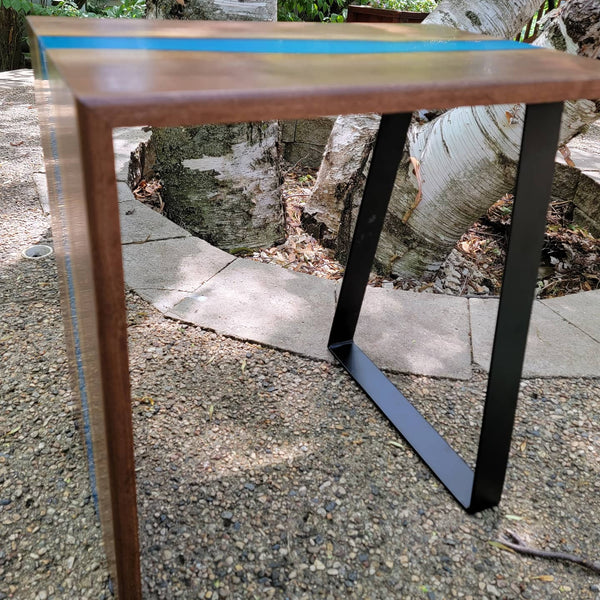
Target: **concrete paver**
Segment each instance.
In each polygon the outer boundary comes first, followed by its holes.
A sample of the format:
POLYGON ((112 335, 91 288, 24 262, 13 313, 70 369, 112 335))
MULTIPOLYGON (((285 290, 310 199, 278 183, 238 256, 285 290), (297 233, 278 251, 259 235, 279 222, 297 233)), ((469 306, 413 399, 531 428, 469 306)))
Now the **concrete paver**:
POLYGON ((191 235, 185 230, 139 201, 132 196, 129 200, 125 200, 119 203, 119 207, 121 230, 121 238, 123 244, 137 243, 174 238, 187 238, 191 235))
POLYGON ((600 343, 600 290, 594 290, 551 299, 543 300, 542 303, 595 340, 596 342, 600 343))
MULTIPOLYGON (((523 372, 523 377, 544 376, 558 376, 571 377, 600 376, 600 344, 561 317, 541 302, 535 302, 529 330, 523 372)), ((473 350, 473 362, 487 371, 490 363, 492 342, 495 326, 499 300, 491 299, 470 299, 471 331, 473 350)))
MULTIPOLYGON (((339 285, 332 281, 286 270, 280 267, 238 259, 178 304, 167 314, 198 325, 213 329, 220 333, 254 341, 320 359, 332 360, 326 346, 339 285)), ((368 288, 355 340, 379 366, 397 371, 447 377, 468 378, 471 374, 471 356, 467 299, 462 298, 425 296, 414 293, 368 288)))
POLYGON ((189 292, 173 289, 145 288, 136 288, 135 291, 138 295, 164 313, 168 313, 171 309, 189 295, 189 292))
POLYGON ((368 287, 358 325, 355 339, 358 344, 380 368, 388 368, 395 371, 442 377, 468 379, 471 375, 471 347, 469 333, 469 321, 468 302, 466 298, 389 290, 368 287))
POLYGON ((137 291, 150 290, 167 290, 191 293, 236 258, 195 237, 188 237, 135 244, 123 245, 123 261, 126 285, 137 291))
POLYGON ((119 203, 125 202, 129 202, 133 198, 135 198, 129 186, 126 182, 121 181, 117 181, 117 192, 119 203))
POLYGON ((248 260, 238 259, 177 304, 167 315, 215 330, 219 333, 257 342, 319 359, 332 360, 327 348, 327 340, 334 309, 336 282, 290 271, 274 265, 263 264, 248 260))

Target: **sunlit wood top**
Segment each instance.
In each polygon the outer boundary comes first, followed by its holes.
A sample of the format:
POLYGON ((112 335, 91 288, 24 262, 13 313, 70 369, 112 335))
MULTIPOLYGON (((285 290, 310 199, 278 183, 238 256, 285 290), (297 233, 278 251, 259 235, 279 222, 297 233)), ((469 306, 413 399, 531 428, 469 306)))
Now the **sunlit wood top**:
POLYGON ((342 24, 113 20, 30 17, 30 29, 44 51, 49 72, 57 71, 80 103, 91 108, 102 108, 103 115, 115 125, 154 124, 158 125, 237 121, 359 112, 394 112, 436 107, 511 102, 549 102, 586 97, 600 97, 600 62, 461 32, 438 26, 386 24, 342 24), (227 49, 182 48, 198 41, 217 40, 227 49), (307 42, 294 45, 299 40, 313 40, 317 51, 307 42), (169 49, 147 49, 166 43, 169 49), (376 44, 392 43, 380 51, 376 44), (324 40, 332 44, 319 51, 324 40), (344 40, 352 43, 338 47, 344 40))

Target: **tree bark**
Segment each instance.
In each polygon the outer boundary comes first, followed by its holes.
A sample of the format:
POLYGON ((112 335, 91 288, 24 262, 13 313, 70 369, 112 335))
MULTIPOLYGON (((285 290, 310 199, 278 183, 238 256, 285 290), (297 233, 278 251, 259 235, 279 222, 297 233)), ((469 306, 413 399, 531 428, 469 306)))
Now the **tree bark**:
POLYGON ((231 126, 209 125, 193 128, 187 127, 154 130, 148 145, 148 153, 156 157, 154 168, 163 182, 165 214, 193 234, 223 249, 230 251, 240 248, 256 248, 284 242, 279 163, 277 147, 278 126, 277 122, 236 124, 231 126))
MULTIPOLYGON (((208 125, 154 130, 149 143, 149 154, 157 157, 154 167, 162 181, 166 215, 192 233, 225 250, 244 248, 253 249, 280 243, 285 239, 284 216, 281 194, 281 179, 279 148, 279 128, 276 122, 227 125, 208 125)), ((147 0, 147 18, 223 20, 276 20, 276 1, 204 0, 147 0)))
POLYGON ((365 115, 361 117, 350 115, 337 118, 324 152, 314 191, 302 214, 302 223, 305 230, 327 247, 336 249, 336 255, 344 260, 366 180, 367 165, 380 119, 378 115, 365 115))
POLYGON ((0 5, 0 72, 19 69, 25 67, 25 63, 24 56, 22 52, 22 46, 24 35, 24 22, 23 15, 10 8, 6 8, 0 5))
MULTIPOLYGON (((522 128, 523 106, 500 105, 487 107, 465 107, 453 109, 422 125, 415 123, 411 128, 404 157, 401 163, 376 257, 376 265, 381 272, 398 276, 427 278, 427 272, 434 274, 464 232, 496 201, 513 189, 522 128), (413 208, 418 193, 421 201, 413 208)), ((492 32, 503 37, 513 37, 538 6, 538 1, 466 2, 462 0, 444 0, 425 22, 450 25, 484 33, 492 32)), ((587 54, 597 52, 597 17, 598 3, 593 0, 572 0, 576 5, 569 4, 554 13, 553 34, 542 37, 537 43, 587 54), (571 38, 566 31, 571 31, 578 41, 571 38)), ((327 222, 332 223, 355 205, 363 190, 356 187, 346 190, 343 198, 328 204, 322 198, 338 180, 339 162, 354 160, 334 156, 341 148, 333 145, 340 136, 339 129, 348 125, 348 119, 355 126, 363 117, 347 117, 336 123, 323 163, 307 212, 314 217, 325 205, 329 211, 327 222)), ((600 116, 600 103, 585 100, 565 105, 560 142, 565 143, 585 126, 600 116)), ((344 258, 350 237, 345 229, 338 226, 337 255, 344 258)), ((367 143, 372 143, 376 132, 373 118, 363 135, 367 143)), ((366 168, 366 160, 358 166, 358 173, 366 168)))
POLYGON ((217 20, 276 21, 277 7, 277 0, 147 0, 146 18, 197 20, 217 20))
POLYGON ((531 17, 540 8, 541 0, 442 0, 431 14, 425 19, 424 24, 438 24, 476 33, 491 35, 503 38, 514 38, 531 17))

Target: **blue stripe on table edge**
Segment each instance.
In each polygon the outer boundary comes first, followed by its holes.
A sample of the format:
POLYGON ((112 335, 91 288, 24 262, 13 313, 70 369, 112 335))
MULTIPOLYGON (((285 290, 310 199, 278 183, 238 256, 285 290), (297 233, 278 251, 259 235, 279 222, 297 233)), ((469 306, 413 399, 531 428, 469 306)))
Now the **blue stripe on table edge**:
MULTIPOLYGON (((70 245, 68 237, 63 233, 63 246, 65 254, 65 266, 68 294, 68 304, 73 338, 76 367, 76 374, 80 396, 85 444, 85 450, 87 459, 92 499, 97 515, 98 513, 98 502, 97 479, 90 418, 90 411, 85 373, 83 365, 83 357, 76 301, 70 252, 70 245)), ((61 172, 58 163, 58 152, 56 135, 54 125, 51 119, 50 126, 50 141, 52 157, 54 161, 54 174, 61 220, 65 222, 63 193, 61 172)))
MULTIPOLYGON (((90 411, 86 379, 84 368, 79 327, 79 320, 77 311, 72 267, 70 253, 70 245, 69 238, 63 233, 62 239, 65 256, 65 266, 68 297, 69 318, 71 322, 76 368, 76 374, 81 404, 81 411, 83 423, 83 432, 85 443, 85 452, 87 460, 92 500, 97 515, 99 515, 97 479, 90 418, 90 411)), ((49 120, 51 154, 54 162, 54 175, 61 221, 66 222, 66 217, 64 213, 64 201, 61 172, 58 162, 58 148, 54 120, 50 115, 49 120)), ((44 48, 38 39, 38 44, 43 79, 48 80, 48 71, 44 48)))
POLYGON ((37 43, 38 47, 38 51, 40 56, 40 60, 42 73, 42 79, 47 80, 49 79, 48 75, 48 71, 44 45, 42 43, 41 39, 38 39, 37 43))
POLYGON ((528 44, 511 40, 428 40, 406 41, 301 39, 243 38, 177 38, 101 36, 97 37, 79 36, 43 36, 38 39, 45 50, 56 49, 80 49, 190 51, 242 53, 315 54, 374 54, 436 52, 520 50, 536 48, 528 44))

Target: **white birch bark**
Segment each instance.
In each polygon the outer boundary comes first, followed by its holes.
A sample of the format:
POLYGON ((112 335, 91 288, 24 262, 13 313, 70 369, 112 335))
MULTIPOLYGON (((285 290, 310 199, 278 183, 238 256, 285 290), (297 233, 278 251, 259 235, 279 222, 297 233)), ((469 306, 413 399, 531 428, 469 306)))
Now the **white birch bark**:
MULTIPOLYGON (((159 173, 164 185, 165 214, 190 232, 225 250, 267 247, 285 240, 283 204, 281 198, 281 178, 279 148, 279 127, 277 122, 225 125, 210 125, 153 130, 150 146, 156 157, 155 171, 159 173)), ((255 21, 275 21, 277 12, 276 0, 147 0, 147 18, 255 21)))
MULTIPOLYGON (((462 234, 496 201, 513 188, 521 136, 524 108, 520 106, 499 105, 488 107, 466 107, 449 110, 425 125, 414 125, 409 133, 407 150, 400 167, 376 258, 379 270, 399 276, 422 276, 425 271, 435 272, 462 234), (409 157, 419 160, 421 196, 419 204, 409 213, 420 188, 409 157)), ((449 24, 474 31, 512 37, 539 6, 537 0, 512 0, 484 1, 444 0, 425 22, 449 24)), ((555 14, 552 34, 541 37, 537 44, 590 54, 597 52, 598 0, 572 0, 555 14)), ((600 104, 591 100, 566 104, 561 133, 561 143, 565 142, 600 115, 600 104)), ((309 212, 316 213, 324 187, 319 182, 327 180, 330 186, 337 174, 328 170, 329 164, 325 163, 323 172, 319 173, 313 199, 307 204, 309 212)), ((358 192, 355 188, 339 206, 352 206, 358 192)), ((338 256, 344 256, 349 237, 338 240, 338 256)), ((356 115, 351 121, 362 119, 356 115)))
POLYGON ((188 20, 228 20, 271 21, 276 20, 277 8, 276 0, 184 0, 180 1, 172 0, 147 0, 146 18, 155 19, 163 19, 176 18, 188 20))
POLYGON ((504 38, 514 38, 521 29, 531 17, 540 8, 541 0, 442 0, 435 9, 426 19, 423 23, 444 25, 467 31, 504 38))
POLYGON ((336 120, 325 149, 314 190, 303 212, 302 221, 304 229, 315 238, 320 239, 324 246, 340 250, 342 254, 349 241, 366 179, 366 167, 371 149, 375 138, 380 119, 379 115, 352 115, 340 116, 336 120), (338 240, 344 240, 345 244, 338 245, 338 240))

